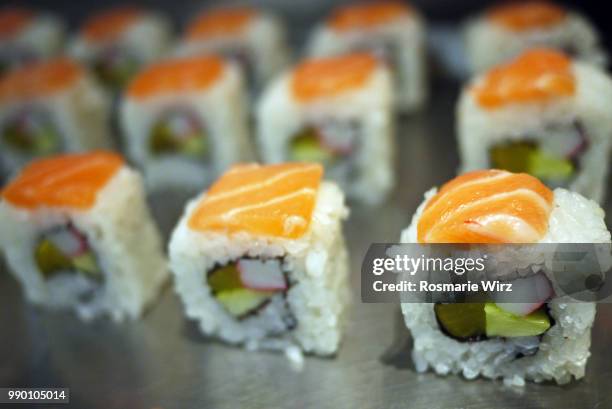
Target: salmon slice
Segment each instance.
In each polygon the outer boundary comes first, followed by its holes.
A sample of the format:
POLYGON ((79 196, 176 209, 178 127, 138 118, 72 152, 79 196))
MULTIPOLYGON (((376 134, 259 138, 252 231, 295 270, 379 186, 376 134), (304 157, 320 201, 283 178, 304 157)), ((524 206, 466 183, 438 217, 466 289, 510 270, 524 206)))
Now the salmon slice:
POLYGON ((221 36, 235 35, 241 33, 245 28, 257 14, 257 10, 249 7, 233 7, 231 8, 221 8, 204 13, 197 17, 195 21, 191 23, 186 32, 186 38, 192 40, 196 40, 221 36))
POLYGON ((243 231, 259 235, 287 238, 299 238, 308 230, 323 172, 322 165, 311 163, 286 163, 284 164, 268 165, 248 164, 234 166, 213 185, 197 206, 188 222, 191 229, 202 231, 210 230, 231 233, 243 231))
POLYGON ((82 210, 86 210, 93 207, 97 199, 97 194, 123 165, 124 161, 118 154, 105 151, 97 151, 88 153, 61 155, 32 162, 23 169, 19 174, 1 193, 2 198, 15 206, 32 209, 43 206, 56 207, 67 207, 82 210))
POLYGON ((0 100, 23 99, 34 98, 49 95, 69 87, 84 74, 84 69, 74 61, 63 57, 40 62, 34 62, 15 70, 11 71, 0 79, 0 100))
POLYGON ((351 5, 340 8, 333 13, 328 24, 334 29, 338 31, 344 31, 367 28, 387 23, 398 18, 412 14, 412 9, 405 4, 393 1, 380 1, 375 2, 351 5))
POLYGON ((0 39, 8 38, 16 34, 34 19, 35 13, 30 10, 16 7, 8 7, 0 10, 0 39))
POLYGON ((545 102, 556 98, 572 96, 576 91, 575 76, 571 69, 571 60, 561 52, 549 49, 534 49, 524 53, 511 62, 496 67, 490 70, 481 81, 473 86, 471 90, 480 106, 490 109, 498 108, 507 104, 520 103, 545 102))
POLYGON ((530 243, 539 241, 548 230, 548 220, 552 210, 553 192, 537 179, 527 174, 495 170, 481 170, 464 174, 445 184, 434 197, 429 200, 421 216, 417 226, 418 241, 422 243, 530 243))
POLYGON ((136 7, 126 6, 111 9, 100 13, 88 19, 83 26, 82 33, 85 39, 92 42, 103 42, 115 40, 118 37, 142 16, 142 10, 136 7))
POLYGON ((355 53, 345 55, 307 60, 296 67, 292 76, 292 92, 296 99, 305 102, 320 98, 330 97, 362 87, 370 77, 377 65, 376 57, 368 53, 355 53))
POLYGON ((562 8, 554 4, 543 1, 530 1, 524 2, 504 4, 493 8, 487 13, 487 17, 493 22, 513 31, 523 31, 533 29, 548 28, 560 23, 566 18, 567 12, 562 8))
POLYGON ((202 91, 206 89, 216 82, 220 77, 224 68, 224 61, 220 58, 216 56, 196 56, 160 62, 149 66, 135 77, 128 87, 127 93, 130 97, 139 98, 144 98, 159 94, 184 92, 195 91, 202 91))

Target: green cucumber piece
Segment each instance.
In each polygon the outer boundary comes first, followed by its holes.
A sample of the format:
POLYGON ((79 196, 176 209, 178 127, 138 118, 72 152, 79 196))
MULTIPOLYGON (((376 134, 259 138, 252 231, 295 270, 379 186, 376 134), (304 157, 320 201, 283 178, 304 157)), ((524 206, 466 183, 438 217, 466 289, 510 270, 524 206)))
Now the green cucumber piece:
POLYGON ((307 162, 317 162, 325 164, 331 162, 335 159, 335 155, 321 145, 314 129, 308 129, 301 132, 292 139, 290 150, 291 159, 294 161, 307 162))
POLYGON ((539 335, 547 331, 551 325, 549 317, 543 309, 539 309, 526 316, 522 316, 516 315, 502 309, 493 303, 486 303, 484 309, 486 320, 486 335, 489 337, 511 337, 534 336, 539 335))
POLYGON ((467 339, 484 335, 485 331, 485 315, 483 303, 462 303, 458 304, 436 304, 434 308, 438 321, 444 330, 453 337, 461 339, 467 339))
POLYGON ((537 147, 537 145, 531 142, 515 142, 501 146, 497 146, 491 149, 490 154, 490 159, 492 167, 506 170, 513 172, 525 172, 544 180, 550 180, 561 181, 569 179, 574 174, 574 166, 571 161, 563 158, 559 158, 548 154, 537 147))
POLYGON ((49 239, 43 239, 36 248, 35 253, 35 260, 39 269, 43 275, 43 276, 48 277, 54 273, 63 270, 68 270, 72 268, 72 262, 69 257, 65 256, 49 239))
POLYGON ((217 294, 217 300, 229 313, 235 317, 240 317, 259 307, 271 297, 275 292, 269 292, 255 291, 244 288, 227 290, 217 294))
POLYGON ((208 284, 214 294, 226 291, 229 291, 243 288, 238 270, 235 263, 232 263, 217 269, 210 273, 207 278, 208 284))

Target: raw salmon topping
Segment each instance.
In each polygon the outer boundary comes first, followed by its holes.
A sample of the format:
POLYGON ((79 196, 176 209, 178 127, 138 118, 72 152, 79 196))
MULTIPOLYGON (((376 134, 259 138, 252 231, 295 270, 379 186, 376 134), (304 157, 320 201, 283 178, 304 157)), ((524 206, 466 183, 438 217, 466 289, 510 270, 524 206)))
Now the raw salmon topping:
POLYGON ((0 38, 6 38, 14 35, 31 22, 35 14, 30 10, 19 8, 5 8, 0 11, 0 38))
POLYGON ((26 208, 36 208, 41 206, 60 207, 67 207, 85 210, 91 208, 96 202, 97 194, 123 165, 123 160, 118 154, 102 151, 79 154, 69 154, 57 156, 32 162, 23 169, 17 177, 1 193, 2 198, 14 205, 26 208))
POLYGON ((66 88, 72 84, 84 74, 83 68, 75 62, 67 58, 58 58, 50 60, 30 63, 23 67, 10 72, 0 79, 0 100, 15 99, 23 98, 24 99, 48 95, 66 88))
POLYGON ((575 78, 571 68, 571 60, 561 52, 547 49, 534 49, 524 53, 511 62, 498 66, 489 71, 482 80, 474 85, 472 89, 479 105, 492 109, 508 104, 515 103, 543 102, 556 98, 574 95, 576 89, 575 78))
POLYGON ((84 24, 82 32, 85 38, 90 41, 99 42, 111 41, 115 39, 119 36, 135 22, 138 18, 142 16, 142 10, 135 7, 119 7, 98 14, 92 17, 84 24))
POLYGON ((358 88, 364 85, 376 67, 377 61, 373 55, 366 53, 357 53, 347 55, 307 60, 296 67, 292 77, 292 91, 297 100, 308 101, 319 98, 330 97, 358 88))
POLYGON ((482 170, 464 174, 445 184, 434 197, 429 200, 418 223, 417 230, 418 241, 422 243, 528 243, 537 242, 548 230, 548 220, 552 208, 553 192, 537 179, 525 173, 514 173, 498 170, 482 170))
POLYGON ((188 27, 186 35, 188 39, 201 39, 213 37, 237 34, 241 32, 257 14, 257 10, 247 7, 240 8, 222 8, 210 11, 201 15, 188 27))
POLYGON ((354 29, 367 28, 386 23, 400 17, 411 14, 412 10, 406 5, 399 2, 389 1, 381 1, 377 2, 367 3, 347 6, 339 9, 331 16, 329 23, 332 28, 339 31, 345 31, 354 29))
POLYGON ((551 3, 539 1, 532 1, 530 2, 505 4, 494 8, 488 13, 488 18, 494 22, 513 31, 521 31, 538 28, 546 28, 557 24, 564 20, 567 14, 565 10, 551 3))
POLYGON ((211 187, 202 201, 198 204, 189 221, 189 228, 200 231, 212 230, 232 233, 242 231, 260 235, 290 238, 302 237, 309 227, 323 170, 321 165, 312 163, 284 163, 286 164, 267 165, 247 164, 234 166, 211 187))
POLYGON ((224 67, 224 63, 221 58, 214 56, 197 56, 165 61, 154 64, 148 67, 142 72, 136 76, 129 86, 127 92, 129 96, 137 98, 145 98, 158 94, 182 92, 187 92, 197 90, 201 91, 212 85, 222 74, 224 67))

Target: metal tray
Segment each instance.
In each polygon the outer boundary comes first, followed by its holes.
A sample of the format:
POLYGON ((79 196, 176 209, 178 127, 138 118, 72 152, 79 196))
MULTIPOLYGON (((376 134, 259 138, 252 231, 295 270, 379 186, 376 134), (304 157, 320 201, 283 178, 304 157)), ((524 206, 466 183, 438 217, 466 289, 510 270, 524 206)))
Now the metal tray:
MULTIPOLYGON (((351 257, 354 302, 343 344, 337 356, 331 359, 308 357, 301 372, 296 372, 282 354, 249 352, 203 337, 192 322, 185 320, 179 298, 167 287, 160 300, 141 321, 116 325, 104 319, 84 325, 71 313, 47 312, 25 304, 17 283, 0 267, 0 387, 70 387, 71 402, 67 407, 93 409, 212 408, 484 408, 612 408, 612 360, 606 348, 612 344, 612 305, 600 305, 593 332, 592 356, 584 379, 562 387, 551 384, 529 384, 523 389, 506 388, 501 382, 484 380, 467 381, 459 377, 440 377, 430 373, 417 375, 410 358, 411 340, 397 304, 364 304, 360 302, 360 264, 370 242, 398 241, 400 230, 406 226, 426 190, 453 177, 458 163, 454 138, 454 105, 457 89, 454 85, 442 84, 437 86, 429 108, 422 113, 400 118, 398 133, 398 185, 390 202, 379 208, 354 207, 345 228, 351 257)), ((155 214, 166 235, 172 228, 185 197, 151 198, 155 214)))

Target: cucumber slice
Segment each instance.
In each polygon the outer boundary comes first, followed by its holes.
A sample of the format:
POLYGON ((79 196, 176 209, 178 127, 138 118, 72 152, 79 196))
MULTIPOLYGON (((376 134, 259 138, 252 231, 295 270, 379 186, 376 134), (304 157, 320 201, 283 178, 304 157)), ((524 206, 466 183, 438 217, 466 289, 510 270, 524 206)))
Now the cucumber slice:
POLYGON ((229 313, 235 317, 240 317, 259 307, 271 297, 275 292, 267 292, 255 291, 243 288, 241 289, 236 289, 220 292, 217 296, 217 300, 229 313))
POLYGON ((467 339, 481 336, 485 334, 485 315, 483 303, 463 303, 459 304, 435 304, 434 309, 439 323, 446 332, 452 336, 459 339, 467 339))
POLYGON ((484 309, 486 320, 486 335, 490 337, 498 336, 501 337, 513 337, 534 336, 542 334, 550 328, 551 324, 548 316, 544 310, 540 309, 526 316, 519 316, 506 311, 500 308, 494 303, 486 303, 484 309))
POLYGON ((292 161, 309 162, 317 162, 325 164, 332 162, 335 158, 334 154, 324 148, 319 141, 315 129, 308 129, 298 134, 292 141, 290 149, 290 153, 292 161))
POLYGON ((232 263, 217 269, 208 275, 208 284, 214 294, 244 288, 241 282, 239 273, 236 266, 236 263, 232 263))
POLYGON ((491 149, 490 154, 490 159, 492 167, 506 170, 513 172, 525 172, 541 179, 547 180, 562 181, 569 179, 574 174, 574 166, 571 161, 563 158, 559 158, 548 154, 537 147, 536 143, 524 142, 515 142, 501 146, 497 146, 491 149))
POLYGON ((158 155, 176 153, 198 158, 206 156, 209 149, 206 135, 202 129, 195 129, 188 135, 179 137, 178 135, 175 135, 169 123, 171 119, 167 118, 158 121, 152 128, 149 146, 152 153, 158 155))
POLYGON ((81 255, 74 257, 72 260, 73 267, 78 271, 94 279, 100 279, 102 276, 102 272, 92 252, 89 251, 81 255))
POLYGON ((63 270, 70 270, 72 267, 72 262, 69 257, 65 256, 49 239, 43 239, 36 248, 35 253, 35 260, 40 271, 46 278, 50 276, 54 273, 63 270))

